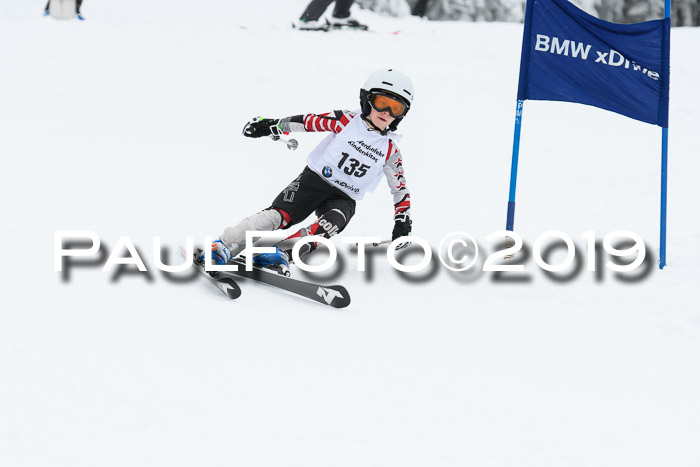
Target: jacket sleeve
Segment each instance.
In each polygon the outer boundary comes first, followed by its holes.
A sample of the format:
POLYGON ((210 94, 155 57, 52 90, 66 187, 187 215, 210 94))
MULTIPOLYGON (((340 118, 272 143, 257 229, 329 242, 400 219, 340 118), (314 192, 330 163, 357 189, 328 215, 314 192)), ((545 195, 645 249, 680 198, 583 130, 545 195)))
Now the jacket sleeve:
POLYGON ((345 127, 357 114, 346 110, 337 110, 331 112, 320 114, 316 114, 312 113, 284 118, 279 121, 280 129, 285 132, 321 132, 330 131, 336 133, 342 131, 345 127))
POLYGON ((390 139, 388 155, 384 167, 384 173, 388 183, 393 198, 394 208, 394 216, 401 214, 405 214, 410 215, 410 193, 406 185, 406 180, 404 174, 404 169, 402 161, 401 153, 390 139))

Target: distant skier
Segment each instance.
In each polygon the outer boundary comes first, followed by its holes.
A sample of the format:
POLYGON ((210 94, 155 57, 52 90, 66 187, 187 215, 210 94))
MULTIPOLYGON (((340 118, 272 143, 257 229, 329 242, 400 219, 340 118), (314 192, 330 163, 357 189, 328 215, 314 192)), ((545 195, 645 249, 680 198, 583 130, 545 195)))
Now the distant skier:
POLYGON ((366 30, 367 26, 363 24, 351 17, 350 9, 355 0, 335 0, 335 4, 333 13, 330 22, 326 20, 322 20, 321 17, 327 8, 334 0, 312 0, 308 5, 298 21, 294 26, 301 30, 328 30, 331 28, 349 28, 366 30))
POLYGON ((413 6, 412 11, 411 9, 411 14, 415 16, 423 17, 426 15, 426 11, 428 6, 429 0, 418 0, 413 6))
MULTIPOLYGON (((253 138, 281 135, 285 132, 332 132, 308 155, 306 168, 278 195, 269 208, 245 218, 235 226, 227 228, 211 246, 213 260, 222 266, 246 248, 245 237, 247 231, 271 231, 290 228, 315 212, 318 219, 276 244, 276 252, 254 255, 253 262, 258 266, 274 269, 283 274, 288 273, 292 247, 303 236, 316 235, 328 238, 343 231, 355 212, 356 202, 375 189, 383 174, 388 181, 394 204, 392 240, 411 234, 410 197, 405 180, 401 154, 395 143, 401 138, 394 132, 410 108, 414 93, 412 83, 406 75, 393 69, 382 69, 371 74, 360 90, 361 111, 338 110, 323 114, 307 114, 278 119, 255 118, 244 126, 243 135, 253 138)), ((317 243, 308 243, 302 246, 299 253, 302 258, 316 249, 317 243)), ((398 244, 397 249, 408 247, 409 242, 398 244)))
MULTIPOLYGON (((81 21, 85 20, 80 11, 81 5, 83 0, 74 0, 75 2, 75 13, 80 21, 81 21)), ((48 0, 44 11, 44 16, 46 16, 50 15, 51 5, 52 1, 57 3, 57 0, 48 0)))

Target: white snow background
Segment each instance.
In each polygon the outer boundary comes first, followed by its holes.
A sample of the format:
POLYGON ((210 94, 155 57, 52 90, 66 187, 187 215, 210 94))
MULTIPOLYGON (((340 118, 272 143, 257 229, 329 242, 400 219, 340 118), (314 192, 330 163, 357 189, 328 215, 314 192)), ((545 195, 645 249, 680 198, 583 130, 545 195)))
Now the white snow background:
POLYGON ((344 236, 391 235, 393 209, 385 183, 358 205, 357 216, 335 241, 346 260, 345 270, 329 282, 345 284, 353 298, 349 308, 336 310, 242 279, 243 297, 231 302, 203 278, 181 284, 166 280, 153 264, 151 240, 160 235, 173 252, 187 237, 217 236, 224 228, 265 207, 303 169, 305 156, 322 138, 322 134, 295 134, 300 146, 295 153, 276 142, 243 138, 241 128, 253 116, 277 117, 358 107, 359 89, 369 72, 389 65, 409 74, 415 85, 415 103, 400 128, 407 181, 412 194, 414 233, 436 246, 449 231, 467 231, 487 249, 486 234, 504 228, 522 28, 519 24, 452 23, 382 17, 356 8, 352 11, 375 32, 303 33, 289 27, 306 5, 306 0, 233 1, 131 0, 84 3, 85 22, 42 18, 43 2, 0 2, 0 228, 6 249, 0 277, 0 465, 5 466, 538 466, 697 466, 700 461, 700 315, 698 309, 700 218, 697 183, 700 64, 697 59, 700 29, 678 29, 672 31, 668 249, 668 267, 657 270, 661 129, 602 110, 568 103, 525 102, 515 226, 530 247, 541 232, 563 230, 582 246, 581 233, 595 229, 598 238, 620 228, 638 233, 646 242, 653 267, 643 279, 625 282, 603 266, 600 279, 584 269, 563 283, 547 278, 531 259, 525 263, 530 282, 494 281, 493 273, 453 274, 440 265, 416 282, 401 277, 380 254, 374 257, 371 277, 355 270, 356 259, 339 240, 344 236), (120 236, 131 237, 152 273, 114 276, 98 267, 73 268, 67 282, 53 269, 55 230, 90 230, 98 233, 108 254, 120 236))

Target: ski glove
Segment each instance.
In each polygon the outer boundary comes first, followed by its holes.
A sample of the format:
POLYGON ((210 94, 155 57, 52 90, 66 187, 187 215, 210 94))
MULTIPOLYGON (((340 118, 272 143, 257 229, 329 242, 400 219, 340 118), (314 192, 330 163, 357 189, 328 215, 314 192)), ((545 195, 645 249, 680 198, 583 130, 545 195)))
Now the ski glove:
MULTIPOLYGON (((408 214, 399 214, 394 217, 395 222, 394 227, 392 233, 392 241, 404 236, 410 236, 411 232, 411 228, 412 222, 408 214)), ((411 241, 407 241, 398 244, 395 248, 395 250, 398 250, 406 248, 411 245, 411 241)))
POLYGON ((264 137, 273 135, 278 136, 284 133, 279 126, 279 119, 267 119, 260 117, 255 117, 244 126, 243 133, 244 136, 254 138, 264 137))

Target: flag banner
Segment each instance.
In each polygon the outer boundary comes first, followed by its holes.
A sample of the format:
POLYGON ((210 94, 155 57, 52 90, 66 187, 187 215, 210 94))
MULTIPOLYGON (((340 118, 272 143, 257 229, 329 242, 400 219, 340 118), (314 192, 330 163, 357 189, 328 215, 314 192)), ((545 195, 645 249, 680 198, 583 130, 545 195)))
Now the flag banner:
POLYGON ((618 113, 634 119, 668 128, 670 18, 631 24, 610 23, 591 16, 566 0, 527 0, 518 91, 518 99, 562 101, 586 104, 618 113))

